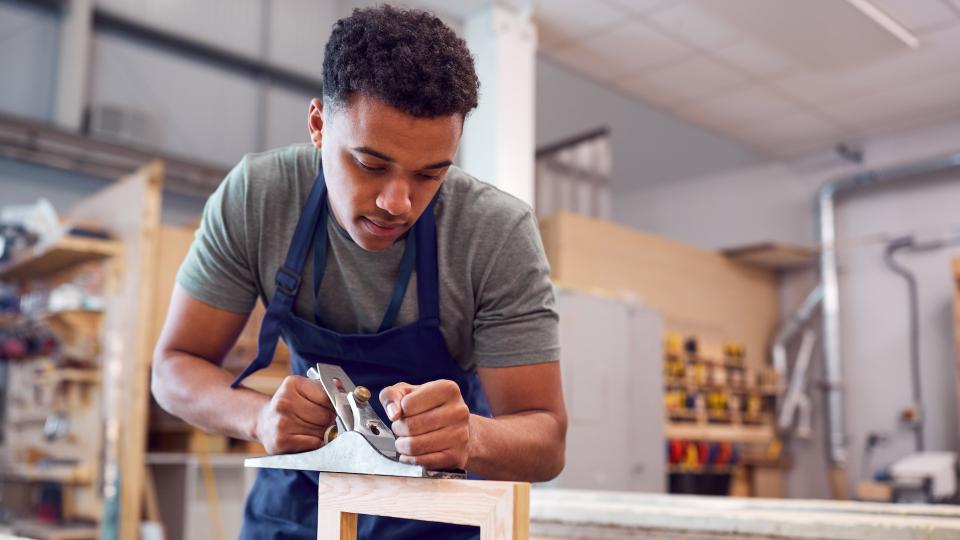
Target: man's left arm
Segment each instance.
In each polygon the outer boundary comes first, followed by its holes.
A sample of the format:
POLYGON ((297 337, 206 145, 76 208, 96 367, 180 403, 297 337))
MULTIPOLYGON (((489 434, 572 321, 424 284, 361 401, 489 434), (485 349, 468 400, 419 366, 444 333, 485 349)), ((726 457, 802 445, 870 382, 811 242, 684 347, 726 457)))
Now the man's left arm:
POLYGON ((401 384, 386 389, 380 395, 398 437, 397 447, 403 461, 420 464, 430 468, 463 468, 490 479, 545 481, 557 476, 563 468, 567 420, 562 393, 559 358, 558 316, 548 264, 533 213, 527 211, 498 246, 478 290, 473 337, 478 374, 494 417, 488 418, 470 414, 456 384, 451 381, 435 381, 416 387, 401 384))
POLYGON ((443 380, 416 386, 401 383, 384 389, 380 396, 390 417, 401 461, 434 469, 464 468, 486 479, 543 482, 555 477, 563 470, 567 421, 562 395, 559 362, 547 362, 537 364, 498 368, 479 368, 478 373, 495 418, 470 414, 455 382, 443 380))

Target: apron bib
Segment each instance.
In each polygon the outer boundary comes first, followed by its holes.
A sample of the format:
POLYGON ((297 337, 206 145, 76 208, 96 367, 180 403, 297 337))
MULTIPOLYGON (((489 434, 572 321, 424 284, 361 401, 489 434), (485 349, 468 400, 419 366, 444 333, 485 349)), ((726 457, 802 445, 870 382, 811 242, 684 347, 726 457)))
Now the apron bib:
MULTIPOLYGON (((440 328, 438 270, 436 248, 436 227, 432 201, 408 235, 398 278, 390 303, 379 330, 371 334, 341 334, 322 327, 316 307, 313 322, 298 317, 293 309, 308 251, 314 246, 314 269, 313 282, 315 303, 326 264, 328 215, 324 177, 321 166, 297 225, 284 263, 276 274, 277 290, 269 303, 260 329, 257 356, 231 385, 235 388, 250 374, 269 365, 280 336, 291 350, 291 372, 305 377, 306 370, 318 362, 339 365, 357 385, 367 386, 375 397, 385 387, 400 382, 420 384, 439 379, 454 380, 459 386, 464 400, 473 414, 491 415, 476 373, 463 371, 450 355, 440 328), (419 315, 415 322, 398 327, 394 325, 414 267, 416 271, 419 315)), ((315 539, 317 530, 317 473, 274 469, 260 469, 245 506, 241 539, 315 539)), ((360 515, 358 521, 358 540, 411 540, 416 538, 479 539, 479 529, 475 527, 360 515)), ((387 418, 378 399, 369 402, 383 419, 387 418)))

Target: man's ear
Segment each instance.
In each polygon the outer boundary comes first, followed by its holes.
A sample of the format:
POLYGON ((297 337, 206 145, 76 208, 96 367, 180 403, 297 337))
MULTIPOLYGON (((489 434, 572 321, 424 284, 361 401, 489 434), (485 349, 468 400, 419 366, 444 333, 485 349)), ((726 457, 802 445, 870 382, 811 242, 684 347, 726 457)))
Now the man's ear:
POLYGON ((322 145, 323 111, 323 103, 319 98, 313 98, 310 103, 308 113, 308 130, 312 145, 319 150, 322 145))

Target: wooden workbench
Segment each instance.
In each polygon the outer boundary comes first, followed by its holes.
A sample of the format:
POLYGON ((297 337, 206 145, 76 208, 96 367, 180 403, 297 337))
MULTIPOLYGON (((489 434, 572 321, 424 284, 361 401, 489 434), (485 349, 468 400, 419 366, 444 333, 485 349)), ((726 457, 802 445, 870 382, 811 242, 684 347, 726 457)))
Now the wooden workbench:
POLYGON ((725 539, 754 540, 793 539, 826 540, 903 540, 921 538, 931 540, 960 539, 960 507, 948 505, 906 505, 844 501, 760 499, 546 489, 534 489, 530 496, 531 536, 532 540, 591 539, 631 539, 684 540, 725 539))
MULTIPOLYGON (((956 345, 956 350, 954 362, 955 364, 955 380, 956 396, 960 399, 960 257, 953 259, 952 266, 952 272, 954 283, 954 337, 956 345)), ((957 417, 960 417, 960 400, 958 400, 957 411, 957 417)))

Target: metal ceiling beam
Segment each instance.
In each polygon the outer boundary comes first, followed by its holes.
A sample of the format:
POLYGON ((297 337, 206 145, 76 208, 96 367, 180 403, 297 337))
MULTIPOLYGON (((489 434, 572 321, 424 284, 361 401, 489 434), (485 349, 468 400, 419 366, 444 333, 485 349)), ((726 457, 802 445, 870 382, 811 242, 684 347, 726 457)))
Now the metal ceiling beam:
POLYGON ((229 171, 222 166, 179 157, 162 152, 98 139, 19 117, 0 113, 0 157, 111 180, 117 180, 156 158, 165 162, 165 189, 171 192, 190 196, 205 197, 212 193, 229 171))

